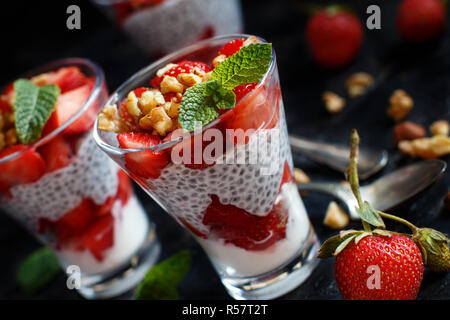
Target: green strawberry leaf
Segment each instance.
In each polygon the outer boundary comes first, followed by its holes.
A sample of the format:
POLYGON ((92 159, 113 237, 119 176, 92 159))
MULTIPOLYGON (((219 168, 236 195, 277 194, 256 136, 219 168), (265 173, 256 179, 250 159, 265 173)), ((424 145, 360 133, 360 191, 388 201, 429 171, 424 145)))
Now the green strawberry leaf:
POLYGON ((373 208, 367 201, 365 201, 362 209, 360 208, 356 208, 356 210, 361 219, 366 222, 375 227, 384 229, 385 225, 378 211, 373 208))
POLYGON ((26 258, 17 269, 16 279, 22 291, 26 293, 33 293, 44 287, 46 285, 58 274, 62 271, 59 263, 51 249, 46 246, 35 251, 26 258))
POLYGON ((139 300, 173 300, 178 299, 178 293, 176 289, 176 285, 181 282, 190 270, 191 257, 189 250, 183 250, 156 265, 149 270, 144 278, 138 286, 135 294, 134 299, 139 300))
POLYGON ((212 101, 215 106, 220 109, 230 109, 234 107, 236 102, 236 97, 233 91, 223 88, 221 84, 220 80, 213 80, 206 83, 204 94, 205 97, 209 97, 212 101))
POLYGON ((235 54, 229 57, 215 68, 212 74, 212 80, 216 79, 220 80, 224 88, 231 90, 240 85, 256 82, 259 82, 268 70, 272 57, 272 45, 265 43, 253 43, 244 47, 243 47, 235 54))
POLYGON ((339 251, 338 253, 342 251, 350 242, 352 240, 358 235, 364 232, 361 231, 349 230, 349 232, 342 233, 338 235, 332 237, 328 239, 324 242, 319 250, 318 258, 329 258, 335 256, 339 247, 339 251))
POLYGON ((59 87, 55 85, 46 85, 42 87, 37 86, 27 79, 19 79, 14 82, 15 99, 14 104, 14 109, 15 125, 18 138, 22 144, 28 144, 36 140, 40 137, 43 128, 50 116, 55 109, 55 104, 60 93, 59 87))
POLYGON ((199 83, 187 89, 182 99, 182 101, 179 107, 179 115, 178 120, 183 129, 190 131, 201 128, 216 118, 219 114, 218 108, 212 103, 210 97, 204 95, 207 83, 199 83))

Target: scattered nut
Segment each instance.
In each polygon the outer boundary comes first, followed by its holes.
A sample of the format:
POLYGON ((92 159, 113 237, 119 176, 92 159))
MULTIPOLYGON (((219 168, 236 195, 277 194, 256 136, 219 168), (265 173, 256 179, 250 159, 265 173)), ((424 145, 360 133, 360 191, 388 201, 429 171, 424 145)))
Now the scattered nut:
POLYGON ((409 113, 413 107, 414 103, 413 99, 403 90, 399 89, 394 91, 394 92, 390 98, 390 105, 387 111, 387 115, 394 120, 398 122, 404 119, 409 113))
POLYGON ((50 72, 48 73, 44 73, 33 77, 29 80, 32 82, 37 86, 43 86, 49 83, 50 76, 54 74, 54 72, 50 72))
POLYGON ((363 72, 359 72, 352 75, 347 79, 346 84, 349 96, 352 98, 363 95, 368 87, 372 84, 374 80, 373 78, 370 74, 363 72))
POLYGON ((412 140, 424 137, 426 136, 426 130, 423 126, 416 124, 412 122, 407 121, 398 124, 394 127, 393 132, 393 139, 396 146, 399 142, 403 140, 412 140))
POLYGON ((159 90, 155 89, 150 89, 142 93, 141 97, 139 98, 138 105, 143 114, 147 114, 154 108, 165 103, 165 101, 164 97, 159 90))
POLYGON ((184 89, 184 87, 175 77, 169 76, 165 76, 160 85, 162 95, 163 94, 171 92, 179 93, 183 93, 184 89))
POLYGON ((250 36, 244 41, 243 46, 247 46, 251 44, 256 43, 258 42, 257 38, 254 36, 250 36))
POLYGON ((399 142, 398 147, 401 152, 412 157, 420 157, 426 159, 434 159, 450 154, 450 138, 447 136, 438 135, 430 138, 421 138, 410 141, 405 140, 399 142))
POLYGON ((174 118, 178 117, 178 113, 179 105, 181 104, 172 101, 165 104, 164 106, 169 117, 174 118))
POLYGON ((438 120, 440 121, 435 121, 430 127, 430 131, 433 137, 434 136, 440 135, 447 136, 449 135, 450 127, 449 122, 445 120, 438 120))
POLYGON ((139 121, 139 125, 144 129, 148 130, 152 128, 161 136, 166 136, 167 132, 171 130, 173 126, 173 122, 171 118, 167 114, 164 107, 157 107, 152 109, 150 113, 143 117, 139 121))
POLYGON ((323 99, 325 103, 326 108, 329 113, 334 114, 341 112, 345 106, 345 99, 334 93, 330 91, 327 91, 323 93, 323 99))
POLYGON ((449 191, 445 197, 444 198, 444 202, 443 200, 444 206, 444 208, 449 211, 450 211, 450 193, 449 191))
POLYGON ((213 67, 216 67, 221 63, 227 59, 226 55, 222 54, 220 55, 219 55, 213 59, 212 63, 213 67))
POLYGON ((298 183, 308 183, 311 181, 308 175, 302 170, 298 168, 294 168, 294 178, 297 184, 298 183))
POLYGON ((333 229, 341 229, 345 227, 349 224, 349 218, 345 211, 335 202, 333 200, 328 206, 325 217, 323 221, 323 224, 333 229))

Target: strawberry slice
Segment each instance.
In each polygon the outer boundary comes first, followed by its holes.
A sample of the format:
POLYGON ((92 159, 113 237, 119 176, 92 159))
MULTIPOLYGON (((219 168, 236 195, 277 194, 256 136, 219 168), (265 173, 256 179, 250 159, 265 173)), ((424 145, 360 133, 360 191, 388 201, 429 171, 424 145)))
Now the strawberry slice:
POLYGON ((21 145, 14 145, 6 148, 0 152, 0 159, 1 159, 17 152, 24 151, 21 155, 13 159, 0 164, 0 192, 10 195, 10 188, 16 185, 26 184, 34 182, 40 179, 45 174, 45 163, 40 154, 32 149, 26 150, 29 146, 21 145))
POLYGON ((132 185, 130 178, 128 176, 123 170, 119 170, 118 174, 119 182, 118 190, 116 198, 120 200, 121 201, 123 206, 127 203, 132 193, 133 188, 132 185))
POLYGON ((81 246, 90 250, 93 255, 98 261, 102 261, 104 257, 104 251, 112 247, 114 243, 114 218, 111 213, 98 218, 92 222, 86 230, 82 235, 80 239, 81 246))
MULTIPOLYGON (((162 170, 168 163, 168 154, 163 150, 158 151, 144 150, 142 151, 132 152, 125 155, 126 167, 132 174, 145 179, 154 179, 158 178, 162 170)), ((161 143, 161 140, 159 136, 146 133, 132 133, 120 133, 117 137, 120 147, 127 149, 134 149, 145 148, 157 145, 161 143)))
POLYGON ((278 241, 286 237, 286 233, 287 213, 284 209, 281 202, 275 205, 270 213, 265 216, 257 216, 235 206, 222 204, 216 195, 211 195, 212 202, 208 207, 202 221, 217 236, 225 240, 226 243, 230 243, 247 250, 263 250, 269 247, 278 241))
POLYGON ((73 159, 73 154, 71 146, 66 140, 63 136, 57 136, 49 142, 44 145, 38 149, 46 164, 46 172, 52 172, 65 167, 71 163, 73 159))
POLYGON ((81 202, 78 206, 66 213, 64 216, 54 223, 54 227, 55 233, 62 244, 74 236, 82 233, 90 223, 94 217, 95 209, 95 205, 91 199, 85 198, 81 202))
POLYGON ((3 97, 0 97, 0 115, 3 114, 10 112, 12 112, 12 109, 9 103, 3 97))
POLYGON ((282 180, 280 184, 280 189, 281 191, 281 187, 286 183, 293 182, 294 180, 294 178, 290 168, 287 161, 285 161, 284 166, 283 174, 282 176, 282 180))
POLYGON ((219 50, 219 54, 222 54, 228 57, 234 54, 239 51, 242 46, 243 46, 245 39, 241 38, 230 41, 226 44, 219 50))
POLYGON ((205 72, 209 72, 209 67, 205 64, 201 62, 186 61, 186 60, 178 63, 178 64, 167 71, 161 76, 157 76, 153 79, 150 81, 151 85, 156 88, 159 88, 162 81, 165 76, 172 76, 176 78, 179 74, 184 73, 192 73, 195 67, 205 72))
MULTIPOLYGON (((59 127, 72 117, 83 105, 89 97, 91 93, 93 85, 92 81, 89 83, 60 95, 56 103, 55 110, 46 124, 43 130, 43 135, 47 134, 59 127)), ((66 129, 66 132, 74 134, 81 133, 89 130, 94 123, 97 112, 97 104, 94 103, 75 121, 66 129)))
POLYGON ((252 83, 240 85, 234 88, 233 91, 235 93, 236 97, 236 101, 237 103, 251 91, 256 87, 258 83, 256 82, 254 83, 252 83))
POLYGON ((55 72, 49 74, 49 78, 46 84, 53 84, 57 85, 60 89, 62 94, 64 93, 78 88, 89 83, 90 79, 83 74, 78 67, 73 66, 71 67, 64 67, 59 69, 55 72))

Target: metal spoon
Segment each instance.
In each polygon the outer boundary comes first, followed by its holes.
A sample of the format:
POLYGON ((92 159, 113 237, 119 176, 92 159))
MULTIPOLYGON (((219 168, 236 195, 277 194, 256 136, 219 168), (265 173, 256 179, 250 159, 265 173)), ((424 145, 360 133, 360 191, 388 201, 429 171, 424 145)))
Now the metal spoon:
MULTIPOLYGON (((381 211, 389 209, 398 205, 418 194, 438 180, 445 171, 447 166, 445 161, 440 160, 430 160, 419 162, 405 167, 390 173, 365 186, 361 187, 361 196, 363 200, 371 203, 373 207, 381 211)), ((347 205, 351 217, 355 219, 359 218, 356 212, 357 202, 348 184, 315 182, 306 184, 297 184, 300 191, 316 191, 333 195, 347 205)))
MULTIPOLYGON (((344 172, 349 165, 349 160, 350 148, 346 146, 318 142, 294 136, 289 136, 289 139, 293 152, 297 152, 303 155, 341 172, 344 172)), ((374 149, 370 149, 362 147, 360 150, 358 166, 359 176, 361 180, 366 179, 380 170, 387 164, 388 158, 388 153, 384 150, 374 149)))

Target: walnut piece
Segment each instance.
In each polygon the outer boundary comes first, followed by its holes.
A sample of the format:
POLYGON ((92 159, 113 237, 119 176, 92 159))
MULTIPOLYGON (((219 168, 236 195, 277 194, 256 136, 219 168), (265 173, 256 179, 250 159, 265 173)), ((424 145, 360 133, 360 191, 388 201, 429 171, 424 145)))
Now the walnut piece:
POLYGON ((227 59, 226 55, 222 54, 217 56, 213 59, 212 63, 213 67, 216 67, 221 63, 227 59))
POLYGON ((396 146, 400 141, 407 140, 412 140, 424 137, 426 136, 426 130, 423 126, 416 124, 415 123, 406 121, 398 124, 394 127, 393 132, 393 139, 396 146))
POLYGON ((169 76, 165 76, 162 81, 160 85, 162 95, 170 92, 179 93, 183 93, 184 89, 184 87, 175 77, 169 76))
POLYGON ((373 81, 374 81, 373 77, 369 74, 364 72, 359 72, 352 75, 347 79, 346 84, 349 96, 352 98, 363 95, 369 86, 372 85, 373 81))
POLYGON ((120 133, 124 132, 128 132, 130 129, 126 123, 118 116, 117 109, 116 105, 106 105, 98 115, 98 128, 104 131, 120 133))
POLYGON ((433 137, 434 136, 440 135, 447 136, 449 135, 450 127, 449 122, 445 120, 437 120, 439 121, 435 121, 430 127, 430 131, 433 137))
POLYGON ((349 224, 349 218, 345 211, 335 202, 333 200, 328 206, 324 220, 323 219, 323 224, 333 229, 341 229, 345 227, 349 224))
POLYGON ((141 96, 138 101, 138 105, 141 111, 144 115, 148 114, 151 110, 159 105, 161 105, 165 103, 165 101, 164 97, 159 90, 155 89, 150 89, 144 92, 143 92, 141 96))
POLYGON ((323 99, 325 103, 326 108, 329 113, 334 114, 341 112, 345 106, 345 99, 334 93, 330 91, 327 91, 323 93, 323 99))
POLYGON ((311 181, 308 175, 302 170, 298 168, 294 168, 294 178, 297 184, 298 183, 308 183, 311 181))
POLYGON ((127 97, 126 104, 127 109, 130 115, 136 118, 138 118, 140 115, 141 117, 141 111, 138 105, 139 99, 138 99, 133 91, 131 91, 128 95, 127 97))
POLYGON ((421 138, 410 141, 400 141, 398 147, 402 153, 408 155, 412 157, 418 157, 426 159, 434 159, 450 154, 450 138, 447 136, 438 135, 430 138, 421 138))
POLYGON ((0 133, 0 152, 6 145, 5 134, 1 132, 0 133))
POLYGON ((413 99, 403 90, 399 89, 394 91, 390 98, 390 105, 387 111, 387 115, 394 120, 398 122, 404 119, 410 112, 413 107, 414 103, 413 99))
POLYGON ((143 129, 148 130, 152 128, 156 131, 159 135, 164 136, 172 129, 173 125, 173 121, 167 114, 164 107, 156 107, 150 111, 150 113, 140 119, 139 124, 143 129))
POLYGON ((7 146, 11 146, 17 144, 18 140, 15 128, 10 128, 12 129, 7 130, 5 134, 5 141, 7 146))
POLYGON ((201 83, 202 81, 202 77, 199 76, 194 74, 195 73, 182 73, 177 76, 177 80, 183 85, 187 87, 189 87, 193 86, 198 83, 201 83))

